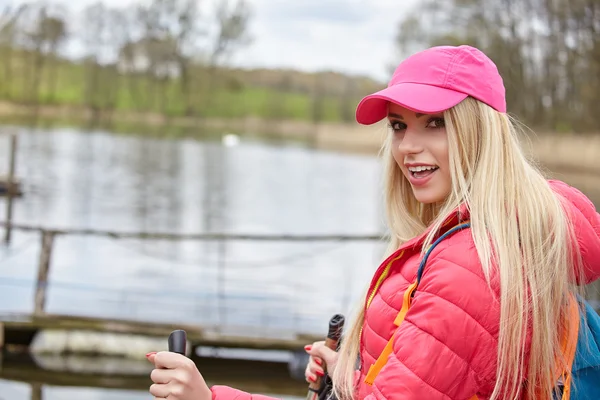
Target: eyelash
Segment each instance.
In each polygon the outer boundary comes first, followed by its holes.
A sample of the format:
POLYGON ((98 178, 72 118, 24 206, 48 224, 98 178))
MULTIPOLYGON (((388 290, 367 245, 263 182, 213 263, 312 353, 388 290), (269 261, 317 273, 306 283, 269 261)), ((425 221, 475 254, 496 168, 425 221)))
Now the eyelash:
MULTIPOLYGON (((443 118, 439 117, 431 117, 427 122, 426 126, 428 127, 432 122, 436 122, 437 126, 430 128, 433 129, 439 129, 445 127, 445 122, 443 118)), ((387 126, 395 132, 401 131, 406 129, 406 124, 403 123, 398 121, 390 121, 387 126), (404 126, 401 128, 394 128, 395 124, 396 125, 404 126)))

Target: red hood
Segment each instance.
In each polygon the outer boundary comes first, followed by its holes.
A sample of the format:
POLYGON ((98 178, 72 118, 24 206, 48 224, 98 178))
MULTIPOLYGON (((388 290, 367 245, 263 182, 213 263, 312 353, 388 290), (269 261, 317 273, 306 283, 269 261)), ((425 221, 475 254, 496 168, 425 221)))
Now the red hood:
POLYGON ((566 200, 564 203, 570 215, 572 223, 574 227, 578 244, 581 252, 584 270, 585 282, 577 282, 580 284, 587 284, 597 280, 600 276, 600 217, 593 204, 583 193, 561 181, 555 180, 550 180, 549 182, 552 189, 566 200))

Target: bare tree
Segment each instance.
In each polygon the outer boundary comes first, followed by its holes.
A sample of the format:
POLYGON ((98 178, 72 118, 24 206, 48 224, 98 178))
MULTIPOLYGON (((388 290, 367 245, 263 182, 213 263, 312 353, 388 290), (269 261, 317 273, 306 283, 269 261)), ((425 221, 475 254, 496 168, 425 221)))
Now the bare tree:
POLYGON ((66 24, 61 14, 65 12, 60 8, 47 6, 43 4, 29 4, 23 11, 18 21, 21 26, 18 30, 20 38, 17 43, 28 51, 31 56, 29 74, 29 78, 24 80, 25 93, 29 102, 35 105, 39 104, 41 83, 45 70, 49 64, 54 66, 49 73, 49 78, 53 81, 48 83, 50 98, 55 94, 57 50, 66 38, 66 24))
POLYGON ((407 49, 414 50, 441 44, 470 44, 480 47, 496 62, 505 82, 509 109, 528 123, 553 130, 589 131, 595 130, 594 113, 600 111, 596 95, 600 89, 600 4, 594 0, 455 0, 444 2, 425 0, 415 12, 400 22, 395 46, 406 56, 407 49), (425 8, 432 10, 425 25, 421 17, 425 8))
POLYGON ((58 50, 67 37, 66 26, 65 20, 58 16, 50 16, 40 21, 40 29, 44 34, 47 45, 48 69, 48 96, 50 101, 55 101, 56 89, 58 79, 58 70, 59 64, 58 50))
POLYGON ((20 16, 25 10, 27 6, 25 4, 14 9, 8 5, 4 10, 0 19, 0 48, 2 52, 3 75, 4 81, 3 90, 5 96, 9 99, 13 99, 13 93, 12 89, 14 80, 13 77, 13 61, 14 50, 17 45, 18 30, 19 28, 18 24, 20 16))
POLYGON ((248 33, 248 23, 251 16, 251 8, 245 0, 237 0, 232 6, 229 0, 223 0, 218 3, 216 14, 218 26, 218 31, 215 41, 210 60, 211 67, 217 64, 228 56, 237 48, 240 48, 251 43, 251 38, 248 33))

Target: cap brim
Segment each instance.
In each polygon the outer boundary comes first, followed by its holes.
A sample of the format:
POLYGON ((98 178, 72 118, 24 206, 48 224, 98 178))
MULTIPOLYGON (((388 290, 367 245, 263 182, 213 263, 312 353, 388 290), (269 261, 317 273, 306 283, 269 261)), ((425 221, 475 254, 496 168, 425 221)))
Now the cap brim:
POLYGON ((358 123, 365 125, 373 124, 386 118, 388 110, 388 102, 391 102, 416 112, 427 114, 432 114, 441 112, 453 107, 465 99, 468 95, 460 92, 435 86, 415 83, 402 83, 389 87, 363 98, 357 107, 356 114, 356 119, 358 123))

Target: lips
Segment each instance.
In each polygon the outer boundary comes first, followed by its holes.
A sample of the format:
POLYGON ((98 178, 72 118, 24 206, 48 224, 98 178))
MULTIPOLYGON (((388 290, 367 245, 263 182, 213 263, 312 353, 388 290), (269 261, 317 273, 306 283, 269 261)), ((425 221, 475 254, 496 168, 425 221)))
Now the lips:
POLYGON ((410 165, 406 165, 408 170, 408 178, 410 182, 413 187, 423 186, 426 185, 439 169, 438 165, 418 164, 412 164, 410 165))
POLYGON ((411 175, 417 179, 426 177, 430 175, 440 168, 435 165, 417 165, 415 166, 408 166, 408 170, 411 175))

